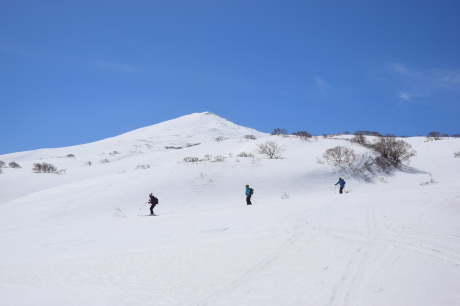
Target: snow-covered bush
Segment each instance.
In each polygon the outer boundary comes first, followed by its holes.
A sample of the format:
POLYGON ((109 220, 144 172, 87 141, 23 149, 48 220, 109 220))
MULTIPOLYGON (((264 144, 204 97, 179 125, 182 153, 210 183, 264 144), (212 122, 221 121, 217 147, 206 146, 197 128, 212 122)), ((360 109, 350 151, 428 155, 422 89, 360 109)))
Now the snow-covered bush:
POLYGON ((9 167, 14 168, 22 168, 18 163, 14 162, 10 162, 8 165, 9 167))
POLYGON ((34 163, 33 166, 33 171, 36 173, 57 173, 57 169, 54 165, 46 163, 34 163))
POLYGON ((92 166, 92 163, 89 161, 85 163, 84 166, 92 166))
POLYGON ((147 164, 145 165, 138 165, 136 169, 150 169, 151 167, 151 165, 147 164))
POLYGON ((100 159, 100 163, 105 164, 110 162, 110 160, 106 158, 101 160, 100 159))
POLYGON ((257 145, 259 147, 258 152, 258 153, 266 155, 269 159, 278 159, 282 158, 280 154, 286 150, 283 147, 272 141, 267 141, 267 142, 257 145))
POLYGON ((255 140, 258 138, 256 136, 252 135, 245 135, 244 138, 247 139, 255 140))
POLYGON ((1 161, 0 162, 0 168, 5 167, 5 162, 1 161))
POLYGON ((454 158, 460 158, 460 150, 459 152, 455 152, 454 154, 454 158))
POLYGON ((228 138, 221 136, 214 138, 215 141, 220 142, 225 140, 228 139, 228 138))
POLYGON ((68 158, 72 158, 74 159, 77 157, 73 154, 69 154, 64 157, 68 158))
POLYGON ((202 143, 186 143, 186 147, 190 147, 199 145, 202 143))

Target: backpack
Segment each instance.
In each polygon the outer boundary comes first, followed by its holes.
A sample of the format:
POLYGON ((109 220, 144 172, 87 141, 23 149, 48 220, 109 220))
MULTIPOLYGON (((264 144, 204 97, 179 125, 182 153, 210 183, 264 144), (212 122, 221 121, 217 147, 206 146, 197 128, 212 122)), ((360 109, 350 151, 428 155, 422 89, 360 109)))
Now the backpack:
POLYGON ((159 202, 158 198, 154 197, 154 204, 158 204, 159 202))
POLYGON ((254 191, 254 189, 253 188, 249 188, 250 190, 250 195, 253 195, 254 191))

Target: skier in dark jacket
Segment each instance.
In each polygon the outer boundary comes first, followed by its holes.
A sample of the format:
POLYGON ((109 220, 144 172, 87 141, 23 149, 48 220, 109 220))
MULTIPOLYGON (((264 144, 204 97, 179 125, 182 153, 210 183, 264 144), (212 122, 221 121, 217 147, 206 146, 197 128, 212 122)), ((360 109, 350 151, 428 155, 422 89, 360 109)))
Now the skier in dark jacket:
POLYGON ((339 177, 339 181, 334 185, 338 185, 338 183, 340 187, 339 192, 341 194, 343 193, 343 189, 344 189, 346 183, 343 178, 339 177))
POLYGON ((246 195, 246 199, 247 205, 252 205, 251 200, 252 192, 253 194, 253 189, 248 187, 250 186, 248 185, 246 185, 246 189, 245 193, 246 195))
POLYGON ((155 206, 159 203, 158 198, 156 198, 152 193, 149 195, 149 199, 150 198, 148 203, 152 204, 151 205, 150 209, 151 215, 155 215, 154 214, 153 210, 155 206))

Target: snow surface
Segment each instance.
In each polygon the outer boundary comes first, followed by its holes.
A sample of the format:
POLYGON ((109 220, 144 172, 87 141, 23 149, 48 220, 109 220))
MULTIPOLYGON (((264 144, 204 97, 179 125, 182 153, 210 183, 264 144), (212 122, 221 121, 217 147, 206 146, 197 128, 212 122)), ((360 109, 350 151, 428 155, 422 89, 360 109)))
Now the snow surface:
POLYGON ((0 156, 0 161, 20 163, 21 169, 4 168, 0 178, 0 292, 2 305, 460 305, 460 160, 452 154, 460 150, 460 138, 426 142, 424 137, 404 138, 418 151, 406 171, 397 171, 389 175, 378 174, 371 183, 358 178, 345 177, 348 193, 339 196, 334 187, 339 175, 331 166, 315 162, 329 148, 342 144, 364 154, 368 150, 346 142, 349 136, 303 141, 296 137, 272 136, 236 125, 211 113, 193 114, 94 143, 55 149, 43 149, 0 156), (256 153, 257 145, 271 140, 286 147, 281 159, 268 159, 256 153), (65 175, 32 173, 33 163, 47 162, 67 171, 65 175), (143 205, 152 191, 159 199, 155 217, 138 217, 149 213, 149 205, 143 205), (255 190, 252 207, 245 205, 245 184, 250 184, 255 190), (184 157, 198 157, 201 161, 194 163, 183 162, 184 157), (254 153, 257 158, 237 157, 241 152, 254 153), (419 185, 431 180, 430 172, 437 184, 419 185), (223 162, 214 161, 217 156, 226 156, 223 162), (244 135, 255 135, 257 140, 246 139, 244 135), (100 163, 106 157, 110 163, 100 163), (74 153, 75 158, 64 157, 74 153))

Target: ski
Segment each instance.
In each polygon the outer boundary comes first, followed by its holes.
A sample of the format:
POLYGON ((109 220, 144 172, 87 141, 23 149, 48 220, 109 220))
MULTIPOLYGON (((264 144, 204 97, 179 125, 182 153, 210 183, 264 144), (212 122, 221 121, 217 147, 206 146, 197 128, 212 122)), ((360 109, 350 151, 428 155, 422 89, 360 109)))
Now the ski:
POLYGON ((149 214, 147 215, 137 215, 140 216, 158 216, 154 214, 153 215, 149 214))

